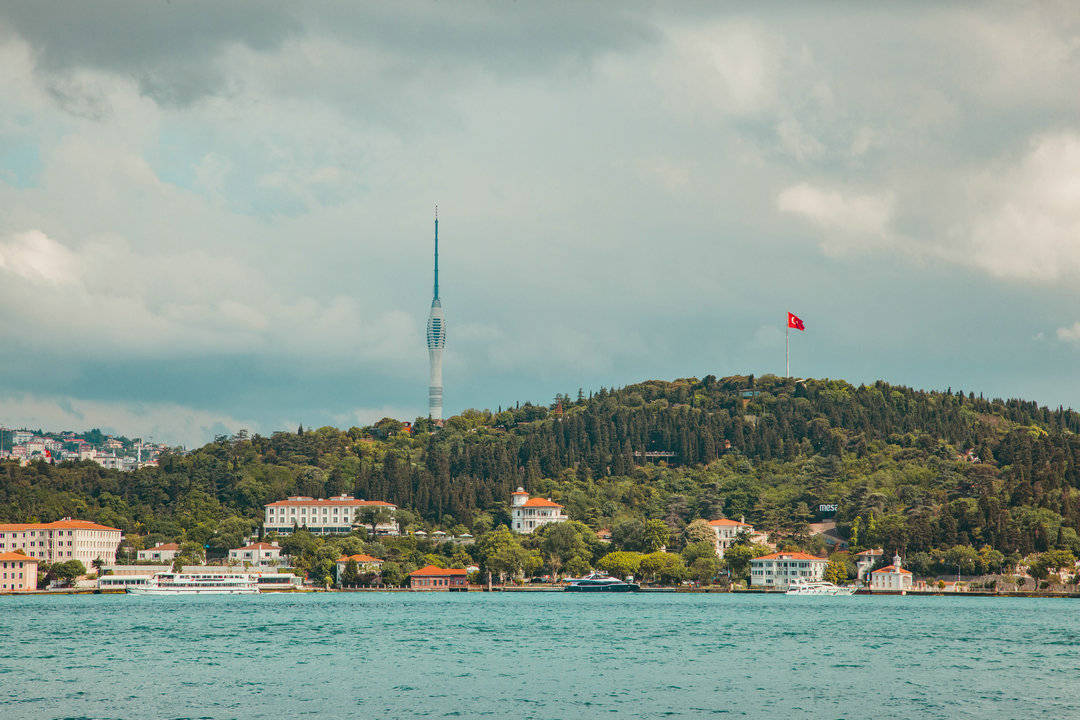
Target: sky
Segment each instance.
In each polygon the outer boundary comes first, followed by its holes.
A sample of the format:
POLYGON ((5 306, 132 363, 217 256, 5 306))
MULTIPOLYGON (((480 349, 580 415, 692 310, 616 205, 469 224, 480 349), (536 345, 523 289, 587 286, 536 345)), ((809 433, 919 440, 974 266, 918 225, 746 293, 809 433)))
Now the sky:
POLYGON ((1080 12, 1073 3, 554 3, 111 2, 0 3, 0 426, 104 430, 194 447, 222 433, 368 424, 386 415, 407 420, 426 413, 428 360, 422 333, 431 298, 432 207, 439 204, 441 292, 448 327, 443 379, 447 414, 662 378, 784 373, 786 311, 800 315, 807 331, 791 336, 791 374, 966 391, 1080 408, 1080 12))

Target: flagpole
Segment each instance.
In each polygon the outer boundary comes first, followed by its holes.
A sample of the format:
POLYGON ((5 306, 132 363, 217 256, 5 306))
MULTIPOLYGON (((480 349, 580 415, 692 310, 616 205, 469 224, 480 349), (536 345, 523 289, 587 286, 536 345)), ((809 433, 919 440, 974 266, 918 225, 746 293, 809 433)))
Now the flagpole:
POLYGON ((787 319, 785 331, 786 359, 786 377, 790 378, 790 319, 787 319))

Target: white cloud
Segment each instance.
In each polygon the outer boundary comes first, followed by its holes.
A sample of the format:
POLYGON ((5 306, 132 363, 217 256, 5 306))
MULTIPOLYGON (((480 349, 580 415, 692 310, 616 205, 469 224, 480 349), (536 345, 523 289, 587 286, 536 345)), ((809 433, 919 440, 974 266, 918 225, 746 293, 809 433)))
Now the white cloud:
POLYGON ((40 231, 35 230, 14 235, 6 241, 0 243, 0 270, 5 270, 34 283, 66 284, 76 280, 76 264, 73 254, 66 248, 52 240, 40 231))
POLYGON ((1056 332, 1059 341, 1073 343, 1080 343, 1080 321, 1078 321, 1071 326, 1063 327, 1058 328, 1056 332))
POLYGON ((1038 136, 1032 140, 1027 153, 1016 165, 1003 167, 998 164, 972 181, 976 194, 972 204, 970 226, 958 229, 969 236, 970 248, 962 248, 962 258, 999 277, 1032 281, 1049 282, 1080 275, 1080 133, 1066 132, 1038 136))
POLYGON ((838 254, 855 249, 863 249, 884 244, 889 239, 894 203, 893 197, 889 193, 871 194, 862 194, 823 188, 807 183, 801 183, 784 189, 777 197, 777 208, 783 212, 800 216, 808 220, 825 233, 825 237, 821 242, 822 247, 827 253, 838 254))

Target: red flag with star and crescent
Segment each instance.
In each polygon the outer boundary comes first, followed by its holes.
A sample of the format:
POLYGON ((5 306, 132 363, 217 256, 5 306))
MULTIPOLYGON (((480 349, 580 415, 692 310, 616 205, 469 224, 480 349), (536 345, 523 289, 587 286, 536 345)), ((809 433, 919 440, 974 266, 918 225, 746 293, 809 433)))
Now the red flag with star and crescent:
POLYGON ((789 312, 787 313, 788 321, 788 328, 803 331, 805 331, 805 327, 803 321, 799 317, 789 312))

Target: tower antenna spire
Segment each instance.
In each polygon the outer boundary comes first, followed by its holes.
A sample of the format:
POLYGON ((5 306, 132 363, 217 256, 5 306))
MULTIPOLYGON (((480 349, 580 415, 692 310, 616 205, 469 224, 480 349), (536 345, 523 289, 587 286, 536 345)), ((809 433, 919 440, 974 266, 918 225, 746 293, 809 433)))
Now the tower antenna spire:
POLYGON ((438 265, 438 207, 436 203, 434 211, 435 218, 434 219, 435 226, 434 245, 434 300, 439 300, 438 265))

